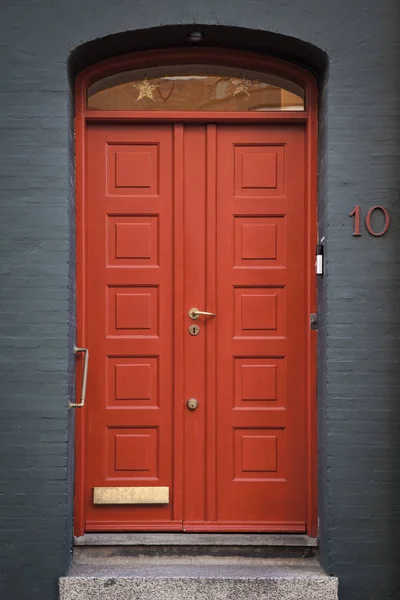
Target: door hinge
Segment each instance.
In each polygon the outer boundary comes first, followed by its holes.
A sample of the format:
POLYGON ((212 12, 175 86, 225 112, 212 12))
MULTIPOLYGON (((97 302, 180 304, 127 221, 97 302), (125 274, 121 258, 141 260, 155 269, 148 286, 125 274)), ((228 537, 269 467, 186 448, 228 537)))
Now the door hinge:
POLYGON ((313 330, 318 330, 318 317, 317 313, 311 313, 310 316, 310 329, 313 330))

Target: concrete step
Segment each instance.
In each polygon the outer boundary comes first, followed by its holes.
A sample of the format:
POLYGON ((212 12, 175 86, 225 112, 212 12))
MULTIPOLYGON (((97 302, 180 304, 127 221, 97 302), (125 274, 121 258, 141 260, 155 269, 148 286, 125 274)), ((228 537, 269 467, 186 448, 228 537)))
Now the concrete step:
POLYGON ((326 576, 315 558, 266 559, 242 557, 189 556, 173 557, 125 557, 121 555, 99 559, 92 563, 86 556, 83 562, 76 559, 67 576, 60 579, 60 600, 239 600, 243 599, 248 600, 337 600, 337 578, 326 576))

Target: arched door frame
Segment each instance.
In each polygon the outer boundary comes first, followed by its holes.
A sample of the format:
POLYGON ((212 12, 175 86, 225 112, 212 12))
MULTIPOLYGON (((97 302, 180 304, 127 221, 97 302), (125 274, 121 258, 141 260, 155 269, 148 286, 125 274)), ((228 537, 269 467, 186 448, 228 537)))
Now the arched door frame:
MULTIPOLYGON (((214 48, 185 47, 166 50, 157 50, 138 52, 105 60, 86 69, 77 76, 75 88, 76 196, 76 271, 77 293, 77 345, 85 346, 85 322, 86 318, 84 264, 84 219, 86 135, 86 124, 91 121, 160 122, 213 122, 286 123, 291 122, 304 123, 306 140, 306 187, 305 192, 307 212, 308 243, 307 256, 307 299, 309 314, 317 312, 316 276, 314 267, 317 238, 317 114, 318 101, 316 80, 310 72, 299 66, 277 58, 243 51, 214 48), (134 111, 93 111, 86 108, 88 87, 97 80, 122 71, 147 68, 154 66, 192 64, 199 64, 248 69, 283 77, 302 86, 305 92, 305 111, 232 112, 134 111)), ((318 531, 317 452, 317 332, 310 329, 307 341, 308 366, 307 373, 307 387, 308 409, 307 421, 308 441, 307 461, 308 465, 307 498, 307 535, 316 538, 318 531)), ((75 442, 74 530, 77 537, 84 534, 84 508, 85 452, 85 410, 77 411, 75 442)), ((77 373, 80 378, 81 365, 78 360, 77 373)))

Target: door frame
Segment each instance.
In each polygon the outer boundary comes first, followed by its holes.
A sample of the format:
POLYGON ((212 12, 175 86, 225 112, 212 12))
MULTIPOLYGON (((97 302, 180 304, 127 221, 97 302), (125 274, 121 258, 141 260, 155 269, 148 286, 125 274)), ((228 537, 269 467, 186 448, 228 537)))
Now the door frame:
MULTIPOLYGON (((250 52, 213 48, 184 47, 167 50, 150 50, 112 58, 93 65, 79 74, 75 84, 75 158, 76 180, 76 346, 85 347, 86 308, 85 303, 85 273, 84 234, 85 230, 84 209, 86 181, 86 134, 88 122, 157 122, 180 123, 192 122, 207 123, 303 123, 305 128, 306 157, 305 192, 307 211, 307 260, 306 267, 307 289, 307 309, 310 314, 317 312, 317 279, 315 269, 315 256, 318 232, 317 197, 317 124, 318 96, 316 79, 308 70, 287 61, 250 52), (305 111, 273 111, 262 113, 235 112, 131 111, 93 111, 86 108, 87 91, 89 86, 98 79, 123 71, 155 66, 196 63, 218 65, 222 67, 237 67, 281 76, 302 86, 305 92, 305 111)), ((309 329, 307 339, 307 378, 306 383, 307 405, 307 463, 306 507, 307 536, 316 537, 318 532, 317 431, 317 331, 309 329)), ((85 410, 77 410, 75 432, 74 526, 75 537, 85 534, 85 514, 84 495, 85 473, 85 410)), ((79 382, 82 372, 82 361, 78 358, 76 366, 76 375, 79 382)), ((80 391, 77 385, 76 395, 80 391)))

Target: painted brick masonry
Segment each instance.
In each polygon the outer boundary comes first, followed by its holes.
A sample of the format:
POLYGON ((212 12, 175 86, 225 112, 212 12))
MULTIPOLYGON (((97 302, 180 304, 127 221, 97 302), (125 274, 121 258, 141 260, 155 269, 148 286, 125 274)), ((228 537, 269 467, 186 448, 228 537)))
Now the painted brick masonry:
POLYGON ((321 235, 326 236, 326 273, 320 284, 319 408, 320 512, 321 558, 325 570, 340 577, 340 600, 386 600, 400 598, 400 367, 399 238, 400 198, 400 6, 397 0, 339 0, 329 3, 316 0, 202 0, 95 1, 87 0, 3 0, 0 6, 0 212, 1 281, 0 526, 0 596, 5 600, 54 600, 57 596, 57 578, 67 570, 72 538, 72 426, 66 404, 72 392, 72 347, 74 340, 74 262, 73 153, 71 83, 78 70, 93 61, 137 48, 182 45, 193 23, 205 33, 205 43, 271 52, 312 66, 320 80, 320 106, 319 217, 321 235), (364 212, 376 203, 386 206, 392 217, 391 229, 383 238, 352 237, 352 220, 347 216, 357 203, 364 212))

